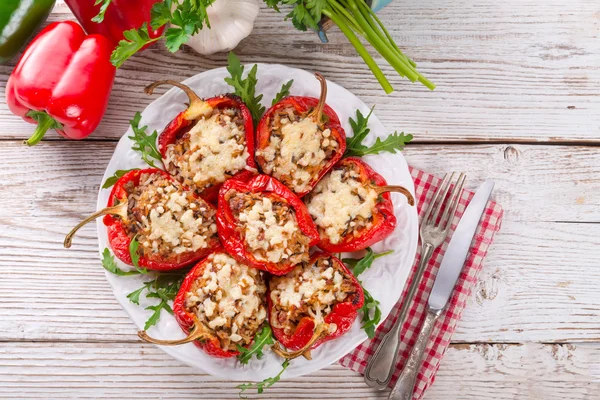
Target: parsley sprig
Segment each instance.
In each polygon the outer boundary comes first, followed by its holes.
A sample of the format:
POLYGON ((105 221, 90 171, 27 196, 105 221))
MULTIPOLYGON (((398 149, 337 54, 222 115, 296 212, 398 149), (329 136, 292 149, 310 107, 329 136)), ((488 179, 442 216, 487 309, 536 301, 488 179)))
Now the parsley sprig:
POLYGON ((274 345, 274 339, 272 333, 271 327, 266 323, 256 334, 253 341, 251 348, 245 348, 238 344, 236 344, 237 349, 240 353, 237 357, 239 361, 243 364, 247 364, 255 354, 257 359, 261 359, 264 355, 264 346, 274 345))
POLYGON ((227 70, 231 76, 225 78, 225 82, 234 88, 234 94, 240 97, 246 105, 251 113, 253 118, 254 123, 256 126, 266 109, 261 103, 263 96, 262 94, 256 96, 256 90, 257 80, 256 75, 258 66, 255 63, 244 79, 243 75, 245 67, 241 63, 238 57, 231 51, 228 56, 228 63, 227 70))
POLYGON ((366 118, 358 109, 356 112, 356 119, 350 118, 349 121, 353 131, 353 136, 346 138, 346 149, 344 157, 356 156, 359 157, 371 154, 378 154, 382 152, 386 152, 395 153, 404 149, 405 145, 413 139, 413 135, 395 132, 383 140, 377 137, 375 143, 370 146, 366 146, 362 144, 370 131, 368 127, 368 121, 373 111, 372 107, 366 118))
POLYGON ((253 383, 247 383, 236 386, 236 388, 240 389, 240 398, 245 398, 241 396, 243 392, 250 389, 256 389, 258 394, 262 394, 266 388, 268 388, 272 386, 280 380, 283 373, 286 370, 290 363, 290 360, 286 359, 282 364, 282 369, 276 376, 267 378, 261 382, 253 383))
MULTIPOLYGON (((359 311, 361 314, 362 330, 363 328, 369 338, 373 338, 375 334, 375 330, 381 319, 382 314, 380 308, 379 309, 380 302, 373 298, 373 297, 359 280, 363 288, 364 296, 364 301, 363 305, 359 311)), ((371 248, 367 248, 367 253, 361 259, 349 258, 345 258, 341 260, 351 269, 356 278, 357 277, 366 270, 371 267, 375 260, 386 255, 393 253, 393 251, 389 251, 381 253, 374 253, 371 248)))
POLYGON ((215 0, 164 0, 156 3, 152 6, 150 27, 155 30, 165 25, 170 24, 162 36, 152 38, 148 30, 148 24, 144 23, 141 27, 124 32, 125 39, 119 42, 111 57, 111 61, 116 67, 120 67, 128 58, 147 45, 164 38, 167 49, 171 52, 175 52, 194 35, 205 27, 210 28, 207 9, 215 0))
POLYGON ((111 0, 96 0, 94 4, 96 6, 101 5, 98 14, 94 17, 92 19, 93 22, 100 23, 104 21, 105 14, 107 9, 111 3, 113 1, 111 0))
POLYGON ((151 135, 146 134, 147 126, 140 127, 139 125, 141 121, 141 113, 137 112, 130 122, 133 131, 133 135, 127 137, 134 141, 133 150, 140 152, 143 160, 149 165, 154 168, 158 168, 154 162, 155 161, 162 161, 161 155, 156 146, 158 132, 155 130, 151 135))

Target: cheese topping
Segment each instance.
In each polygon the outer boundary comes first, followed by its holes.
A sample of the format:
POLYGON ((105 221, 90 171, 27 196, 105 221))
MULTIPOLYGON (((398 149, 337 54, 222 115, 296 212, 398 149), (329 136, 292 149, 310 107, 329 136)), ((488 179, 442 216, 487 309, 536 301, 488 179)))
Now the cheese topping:
POLYGON ((258 261, 266 261, 274 263, 284 262, 294 265, 309 258, 308 249, 309 238, 305 236, 299 228, 294 210, 282 199, 274 195, 269 196, 254 194, 245 194, 232 191, 227 198, 233 213, 236 217, 245 240, 247 248, 258 261))
POLYGON ((209 187, 223 182, 239 172, 245 169, 249 154, 247 149, 243 121, 238 109, 215 109, 208 119, 202 117, 197 121, 190 131, 173 143, 167 146, 165 161, 166 169, 185 185, 194 188, 199 192, 209 187))
POLYGON ((372 215, 377 203, 378 195, 374 189, 361 182, 359 173, 343 165, 334 169, 321 180, 306 200, 307 207, 321 234, 326 236, 332 244, 338 244, 344 236, 356 233, 362 228, 371 226, 372 215))
POLYGON ((305 316, 310 316, 318 321, 322 321, 335 304, 345 301, 350 294, 355 290, 352 280, 343 270, 336 268, 334 263, 330 256, 321 256, 312 264, 305 263, 297 266, 291 272, 284 276, 272 276, 269 283, 271 291, 270 295, 273 305, 271 322, 274 326, 284 328, 287 332, 292 332, 298 322, 305 316))
POLYGON ((138 250, 140 254, 151 259, 172 259, 185 252, 192 252, 206 248, 216 239, 215 211, 202 200, 197 198, 190 192, 185 192, 182 188, 158 174, 142 174, 138 185, 134 186, 132 181, 124 187, 128 194, 128 217, 131 223, 127 225, 128 234, 132 238, 137 235, 137 239, 141 245, 138 250))
POLYGON ((297 193, 310 189, 311 181, 334 155, 338 145, 336 140, 331 139, 331 129, 322 130, 311 117, 298 117, 293 108, 287 108, 276 114, 271 122, 271 131, 269 145, 261 151, 257 151, 258 160, 265 159, 260 165, 266 173, 273 176, 285 184, 297 193))
POLYGON ((219 253, 210 255, 202 273, 193 284, 190 291, 185 294, 185 305, 188 312, 195 313, 198 318, 220 341, 223 350, 236 350, 236 344, 246 346, 251 343, 257 331, 266 318, 266 308, 265 303, 266 285, 260 271, 240 263, 225 253, 219 253))

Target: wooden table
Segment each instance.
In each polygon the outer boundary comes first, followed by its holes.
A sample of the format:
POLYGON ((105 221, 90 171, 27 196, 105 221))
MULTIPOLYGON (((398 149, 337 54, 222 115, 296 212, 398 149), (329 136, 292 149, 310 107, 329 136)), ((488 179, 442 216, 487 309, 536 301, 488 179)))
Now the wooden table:
MULTIPOLYGON (((482 274, 427 399, 600 399, 600 54, 600 3, 596 0, 509 0, 505 1, 405 0, 395 2, 380 14, 402 48, 420 64, 420 70, 439 85, 434 93, 395 77, 392 82, 398 91, 387 97, 340 33, 330 33, 331 45, 321 45, 312 33, 299 33, 274 12, 262 9, 254 31, 236 50, 243 62, 285 63, 294 67, 318 71, 357 94, 366 104, 377 104, 376 113, 389 130, 413 132, 416 140, 403 152, 411 165, 439 175, 451 170, 466 171, 472 189, 488 177, 498 182, 494 197, 506 210, 503 226, 486 260, 482 274)), ((99 263, 95 226, 82 229, 72 250, 62 249, 63 235, 83 217, 93 212, 100 180, 117 141, 127 128, 128 120, 152 100, 141 91, 148 82, 166 78, 180 80, 209 69, 225 65, 226 54, 202 57, 187 49, 174 56, 158 45, 127 62, 119 71, 107 115, 95 135, 82 142, 60 140, 51 132, 42 144, 30 149, 20 144, 34 129, 9 113, 2 95, 0 99, 0 156, 4 163, 0 173, 0 398, 222 399, 238 397, 234 382, 222 382, 190 368, 138 340, 135 327, 114 298, 99 263)), ((365 385, 361 376, 336 364, 312 375, 279 383, 265 393, 264 398, 386 398, 365 385)), ((49 20, 72 19, 67 8, 59 4, 49 20)), ((0 67, 0 84, 3 88, 15 62, 0 67)))

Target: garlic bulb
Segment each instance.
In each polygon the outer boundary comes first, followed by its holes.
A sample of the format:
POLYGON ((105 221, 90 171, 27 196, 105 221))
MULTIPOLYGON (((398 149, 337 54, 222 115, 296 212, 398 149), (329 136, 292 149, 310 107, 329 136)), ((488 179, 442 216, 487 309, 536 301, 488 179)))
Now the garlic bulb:
POLYGON ((186 44, 192 48, 197 52, 205 55, 232 50, 238 45, 240 41, 249 35, 253 29, 253 25, 259 11, 258 0, 216 0, 212 5, 207 8, 208 17, 210 24, 210 29, 205 27, 192 37, 186 44))

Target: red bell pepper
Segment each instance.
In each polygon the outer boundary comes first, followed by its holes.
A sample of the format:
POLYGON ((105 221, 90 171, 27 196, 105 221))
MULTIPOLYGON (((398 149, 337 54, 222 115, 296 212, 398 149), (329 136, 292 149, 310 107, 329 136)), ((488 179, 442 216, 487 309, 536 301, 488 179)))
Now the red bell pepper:
POLYGON ((106 109, 116 70, 109 60, 112 49, 109 41, 100 35, 86 35, 82 28, 75 22, 68 21, 50 24, 32 41, 17 64, 7 83, 6 92, 7 103, 12 113, 31 123, 39 124, 33 135, 26 143, 32 146, 40 141, 48 129, 52 128, 67 139, 82 139, 90 135, 100 123, 106 109))
POLYGON ((173 303, 173 312, 178 323, 182 329, 187 335, 185 338, 177 340, 161 340, 152 338, 144 331, 138 332, 138 336, 147 342, 162 345, 172 346, 192 342, 208 354, 214 357, 221 358, 227 358, 234 357, 241 353, 236 350, 224 350, 218 336, 204 323, 199 320, 195 313, 189 312, 186 306, 186 301, 187 293, 191 291, 194 284, 204 273, 205 269, 212 261, 212 256, 219 254, 228 254, 218 247, 213 253, 197 264, 191 270, 186 276, 181 285, 177 295, 173 303))
MULTIPOLYGON (((317 183, 342 157, 346 148, 346 135, 334 110, 324 103, 327 95, 326 81, 319 73, 315 74, 321 85, 321 95, 319 99, 311 97, 295 96, 289 96, 273 106, 262 116, 257 128, 257 148, 256 159, 263 172, 270 170, 269 164, 273 162, 266 159, 264 150, 269 146, 274 130, 272 123, 279 112, 291 107, 301 119, 310 118, 316 122, 320 131, 330 129, 330 136, 326 139, 330 142, 335 141, 337 145, 333 153, 324 160, 324 164, 315 170, 310 171, 312 177, 302 190, 296 190, 293 183, 294 179, 292 176, 285 176, 275 170, 268 175, 272 175, 291 189, 301 198, 311 191, 317 183)), ((291 159, 287 161, 300 167, 291 155, 291 159)), ((279 129, 278 135, 283 135, 279 129)))
MULTIPOLYGON (((149 168, 147 169, 130 171, 117 180, 111 191, 108 202, 107 207, 91 215, 75 227, 67 236, 64 244, 67 248, 71 246, 72 237, 79 228, 100 216, 104 215, 103 222, 107 228, 109 244, 117 258, 129 265, 133 265, 130 250, 131 238, 126 229, 128 222, 128 196, 130 189, 127 188, 128 184, 139 185, 141 175, 146 174, 159 174, 176 185, 180 185, 167 173, 159 169, 149 168)), ((219 245, 219 238, 215 235, 209 239, 209 245, 196 251, 190 251, 179 254, 174 254, 169 258, 160 258, 154 255, 141 255, 138 262, 139 267, 157 271, 169 271, 185 267, 201 259, 211 252, 214 247, 219 245)), ((214 206, 199 199, 198 201, 204 203, 206 207, 214 209, 214 206)))
MULTIPOLYGON (((414 199, 412 195, 406 188, 399 186, 389 186, 383 177, 372 169, 371 167, 359 158, 355 157, 348 157, 339 162, 332 171, 340 169, 352 169, 359 174, 359 180, 364 187, 368 187, 374 190, 379 195, 372 213, 372 219, 370 227, 361 228, 356 234, 350 234, 344 235, 338 243, 333 244, 325 233, 320 230, 320 241, 318 245, 321 249, 332 253, 347 252, 352 252, 362 250, 384 239, 394 231, 397 222, 394 212, 393 204, 391 199, 390 192, 398 192, 403 194, 407 197, 409 205, 414 206, 414 199)), ((307 203, 310 202, 310 198, 306 198, 307 203)))
MULTIPOLYGON (((358 312, 364 303, 364 293, 362 287, 356 278, 338 258, 330 254, 318 252, 312 255, 308 268, 322 260, 327 260, 334 271, 339 271, 344 278, 351 281, 351 288, 347 292, 346 298, 341 302, 337 302, 331 307, 331 311, 323 317, 323 321, 319 324, 310 314, 303 315, 291 334, 285 332, 284 326, 288 321, 282 321, 280 317, 288 314, 278 312, 278 308, 269 292, 267 298, 270 322, 275 339, 291 352, 282 350, 277 343, 273 348, 275 353, 285 358, 293 358, 303 355, 309 359, 309 351, 316 348, 325 342, 341 336, 349 330, 358 316, 358 312)), ((269 282, 271 292, 277 283, 277 278, 269 282)), ((303 268, 301 265, 296 268, 303 268)))
POLYGON ((150 29, 151 11, 154 4, 163 0, 111 0, 102 18, 95 18, 100 13, 100 5, 96 5, 97 0, 64 0, 79 22, 89 34, 99 34, 105 37, 110 41, 112 45, 111 49, 114 49, 120 40, 124 39, 123 32, 128 30, 140 28, 145 23, 147 23, 150 38, 156 38, 162 35, 164 27, 154 30, 150 29))
POLYGON ((311 217, 302 201, 284 185, 275 179, 265 175, 258 175, 247 182, 231 179, 225 182, 220 189, 218 202, 219 206, 217 210, 217 226, 221 243, 231 255, 242 262, 275 275, 283 275, 293 269, 294 265, 288 261, 272 262, 259 260, 248 250, 244 235, 240 227, 240 223, 234 214, 228 199, 229 191, 244 193, 258 193, 286 203, 293 209, 299 230, 308 238, 307 248, 316 244, 319 240, 319 236, 311 217))
POLYGON ((210 116, 215 110, 236 109, 241 113, 244 128, 245 144, 249 155, 246 161, 246 169, 241 170, 231 178, 246 181, 256 174, 257 168, 254 158, 255 149, 254 136, 254 127, 251 112, 238 96, 228 94, 203 100, 196 95, 190 87, 174 81, 166 80, 153 83, 146 88, 147 94, 152 94, 156 87, 163 84, 168 84, 176 86, 185 92, 189 99, 189 105, 187 109, 176 116, 159 135, 158 142, 158 148, 162 156, 166 169, 182 183, 193 189, 206 200, 212 202, 216 201, 221 183, 205 188, 194 187, 190 182, 186 182, 178 173, 177 167, 166 161, 168 146, 174 143, 192 129, 196 121, 203 116, 210 116))

